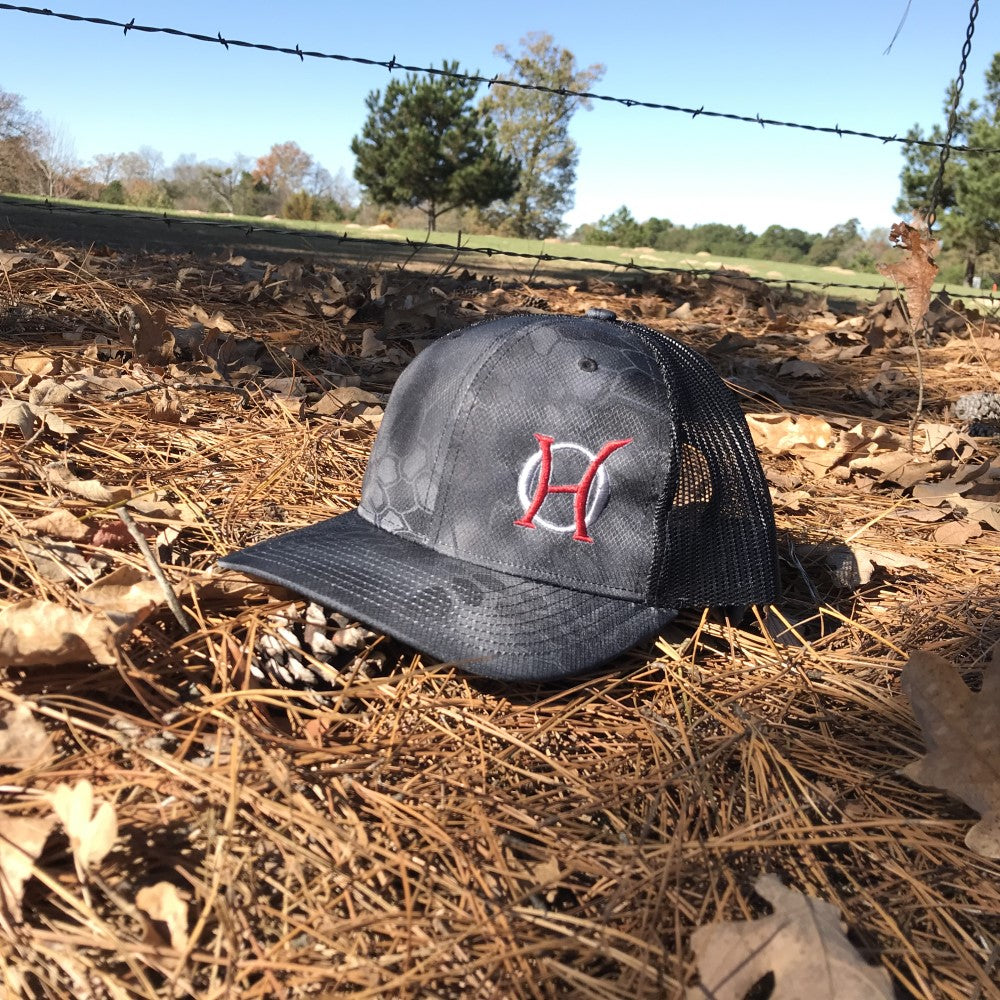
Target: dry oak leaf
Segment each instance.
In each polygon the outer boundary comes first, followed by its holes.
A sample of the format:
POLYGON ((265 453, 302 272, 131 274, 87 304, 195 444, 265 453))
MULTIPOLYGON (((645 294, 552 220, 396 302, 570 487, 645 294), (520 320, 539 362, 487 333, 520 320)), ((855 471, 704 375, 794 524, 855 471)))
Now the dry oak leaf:
POLYGON ((50 755, 52 748, 51 740, 43 725, 35 719, 27 705, 21 704, 8 711, 0 720, 0 767, 20 769, 31 767, 43 761, 50 755))
POLYGON ((101 862, 113 846, 118 834, 118 825, 115 807, 110 801, 103 801, 94 809, 94 789, 89 779, 82 779, 72 786, 61 782, 48 797, 53 809, 66 831, 74 857, 80 869, 85 870, 101 862))
POLYGON ((879 272, 897 282, 905 288, 909 316, 913 329, 920 329, 930 305, 931 285, 939 270, 933 259, 937 252, 937 242, 922 221, 915 218, 918 227, 911 226, 904 222, 897 222, 891 227, 889 237, 891 245, 905 249, 903 260, 893 264, 877 264, 879 272))
POLYGON ((974 693, 963 681, 954 664, 928 651, 913 652, 902 672, 902 690, 910 701, 928 751, 923 757, 904 768, 901 773, 916 783, 945 790, 981 814, 982 818, 966 834, 965 843, 971 850, 990 858, 1000 858, 1000 649, 1000 645, 994 649, 993 662, 984 675, 980 693, 974 693))
POLYGON ((93 661, 104 666, 117 662, 115 638, 117 631, 101 613, 84 612, 41 599, 24 599, 0 611, 0 667, 21 667, 93 661))
POLYGON ((39 532, 57 539, 72 541, 80 541, 88 535, 90 528, 82 521, 69 511, 60 507, 52 510, 48 513, 39 517, 24 522, 24 526, 33 531, 39 532))
POLYGON ((856 589, 871 582, 877 565, 888 569, 906 569, 913 568, 927 570, 931 568, 929 563, 921 559, 857 544, 827 544, 815 546, 802 546, 803 551, 818 554, 839 585, 847 589, 856 589))
POLYGON ((196 305, 189 308, 188 313, 205 328, 218 330, 223 333, 237 333, 237 327, 227 320, 219 310, 210 315, 207 312, 203 307, 196 305))
POLYGON ((121 342, 133 350, 134 359, 157 366, 163 366, 173 360, 175 341, 174 335, 167 322, 167 313, 161 308, 150 310, 143 308, 136 310, 128 307, 121 313, 118 332, 121 342))
POLYGON ((181 950, 186 946, 188 938, 188 904, 174 884, 161 881, 152 886, 146 886, 138 891, 135 902, 138 908, 146 913, 152 920, 163 922, 166 926, 169 933, 171 946, 176 950, 181 950))
POLYGON ((117 663, 117 642, 149 615, 164 598, 158 584, 130 567, 122 567, 81 591, 79 596, 95 610, 79 610, 41 599, 25 599, 0 610, 0 666, 33 666, 93 661, 103 666, 117 663))
POLYGON ((51 817, 20 817, 0 815, 0 900, 16 922, 21 920, 21 903, 25 884, 32 874, 34 862, 40 854, 56 821, 51 817))
POLYGON ((783 362, 777 372, 778 376, 789 376, 795 378, 823 378, 826 374, 822 366, 812 362, 795 359, 790 359, 783 362))
POLYGON ((34 432, 36 420, 36 415, 28 403, 9 399, 0 405, 0 427, 11 426, 16 426, 24 439, 30 438, 34 432))
POLYGON ((0 425, 16 425, 26 440, 31 436, 39 423, 46 425, 53 432, 62 436, 68 436, 75 433, 75 428, 45 406, 11 400, 0 405, 0 425))
POLYGON ((99 505, 111 505, 131 497, 132 491, 128 487, 106 488, 96 479, 81 479, 71 472, 68 463, 64 461, 53 461, 42 469, 43 478, 51 484, 83 497, 99 505))
POLYGON ((159 584, 134 567, 123 566, 80 591, 79 597, 90 605, 102 609, 109 618, 121 627, 134 627, 165 600, 159 584))
POLYGON ((775 454, 782 454, 795 450, 804 445, 810 448, 824 449, 830 447, 836 436, 836 432, 831 425, 821 418, 805 415, 794 416, 788 413, 747 414, 747 421, 757 448, 775 454))
POLYGON ((972 539, 982 535, 983 531, 979 524, 966 521, 958 521, 950 520, 939 526, 934 532, 932 537, 937 544, 951 546, 963 546, 972 539))
POLYGON ((886 969, 865 964, 848 940, 840 924, 840 914, 835 906, 783 886, 777 876, 766 873, 756 880, 755 891, 773 905, 774 914, 752 921, 721 922, 697 928, 690 939, 698 964, 701 983, 687 990, 687 1000, 742 1000, 755 983, 771 972, 775 980, 770 1000, 894 1000, 891 982, 886 969))

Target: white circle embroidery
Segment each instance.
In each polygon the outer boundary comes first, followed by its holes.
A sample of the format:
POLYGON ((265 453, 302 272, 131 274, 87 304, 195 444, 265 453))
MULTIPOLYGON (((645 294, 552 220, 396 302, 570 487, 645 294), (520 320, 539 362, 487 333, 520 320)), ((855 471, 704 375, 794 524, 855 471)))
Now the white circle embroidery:
MULTIPOLYGON (((593 521, 597 519, 607 502, 610 491, 610 480, 603 464, 598 467, 590 486, 584 522, 588 531, 593 521)), ((523 465, 518 482, 518 494, 523 508, 526 512, 531 507, 538 483, 538 471, 542 461, 542 454, 539 449, 523 465)), ((596 460, 596 454, 581 445, 570 442, 553 442, 549 448, 552 453, 561 450, 570 450, 578 452, 586 458, 587 464, 584 470, 596 460)), ((533 518, 534 525, 560 533, 575 531, 576 527, 575 520, 565 525, 555 523, 543 517, 540 510, 533 518)))

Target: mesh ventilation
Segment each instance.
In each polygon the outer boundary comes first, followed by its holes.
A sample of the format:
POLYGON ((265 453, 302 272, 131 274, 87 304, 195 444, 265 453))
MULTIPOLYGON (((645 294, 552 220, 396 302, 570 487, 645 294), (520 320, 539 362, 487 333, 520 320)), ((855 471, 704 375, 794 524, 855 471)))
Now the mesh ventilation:
POLYGON ((674 393, 674 413, 677 436, 677 459, 657 513, 659 545, 653 560, 650 589, 652 600, 661 606, 698 608, 771 603, 779 593, 773 513, 765 478, 744 417, 733 393, 702 357, 676 341, 633 327, 638 336, 653 350, 663 367, 665 380, 674 393))

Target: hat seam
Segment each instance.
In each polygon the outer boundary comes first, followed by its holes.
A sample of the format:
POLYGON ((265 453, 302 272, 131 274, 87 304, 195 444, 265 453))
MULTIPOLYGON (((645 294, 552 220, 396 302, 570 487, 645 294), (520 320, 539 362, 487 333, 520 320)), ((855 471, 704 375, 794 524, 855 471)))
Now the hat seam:
POLYGON ((659 370, 669 410, 669 424, 673 432, 673 440, 670 448, 666 449, 668 467, 663 476, 652 523, 654 539, 649 565, 646 576, 646 603, 651 606, 658 607, 656 602, 663 573, 663 547, 666 537, 660 527, 665 525, 666 515, 676 493, 679 476, 679 467, 674 457, 682 443, 682 430, 676 418, 677 402, 672 378, 661 346, 654 337, 647 336, 647 330, 637 324, 626 322, 619 324, 630 331, 640 343, 650 351, 659 370))
MULTIPOLYGON (((445 482, 444 498, 435 496, 431 522, 427 534, 428 541, 431 547, 436 549, 441 528, 441 511, 444 507, 450 485, 448 462, 448 454, 452 452, 451 443, 455 438, 458 420, 452 422, 448 434, 442 434, 436 447, 430 478, 445 482), (439 462, 442 472, 438 475, 439 462)), ((486 365, 492 363, 506 342, 502 333, 496 333, 485 357, 481 358, 478 365, 467 377, 467 383, 458 395, 464 404, 486 365)))
POLYGON ((434 532, 430 542, 434 551, 439 552, 443 527, 443 512, 447 509, 456 467, 458 449, 450 447, 451 441, 464 441, 465 429, 473 409, 476 404, 471 398, 477 385, 488 376, 487 368, 491 371, 498 365, 502 356, 515 345, 523 341, 542 321, 537 320, 524 326, 517 337, 497 335, 494 349, 478 368, 463 393, 463 401, 461 411, 456 415, 449 438, 449 455, 445 460, 445 466, 442 470, 444 488, 437 502, 433 525, 434 532))

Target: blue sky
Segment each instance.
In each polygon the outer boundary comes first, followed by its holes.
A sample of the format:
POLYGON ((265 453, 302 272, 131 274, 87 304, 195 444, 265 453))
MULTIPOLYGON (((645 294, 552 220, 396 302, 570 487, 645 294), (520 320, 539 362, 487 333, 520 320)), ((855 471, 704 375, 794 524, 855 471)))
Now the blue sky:
MULTIPOLYGON (((906 0, 845 0, 824 4, 791 0, 752 5, 739 0, 598 2, 442 0, 370 3, 294 0, 278 3, 175 0, 50 0, 53 10, 291 46, 425 65, 456 58, 464 68, 492 75, 505 67, 492 51, 497 42, 514 49, 525 32, 546 31, 575 54, 579 66, 603 62, 607 72, 594 90, 617 96, 888 134, 903 133, 917 121, 926 128, 940 120, 945 86, 956 74, 969 11, 965 0, 915 0, 890 54, 884 54, 906 6, 906 0)), ((228 161, 237 151, 257 157, 277 141, 295 140, 333 173, 354 170, 349 145, 364 119, 364 96, 387 83, 386 69, 233 49, 159 35, 149 35, 0 10, 0 89, 20 93, 28 106, 68 132, 82 161, 98 154, 154 146, 171 162, 182 153, 228 161)), ((902 162, 901 147, 858 138, 842 138, 600 103, 576 115, 570 129, 580 148, 575 207, 566 219, 571 226, 608 214, 625 203, 639 220, 654 215, 687 225, 712 221, 745 225, 756 233, 772 223, 822 232, 854 216, 868 229, 891 224, 902 162)), ((1000 44, 1000 9, 984 2, 977 25, 964 93, 981 94, 985 69, 1000 44)))

